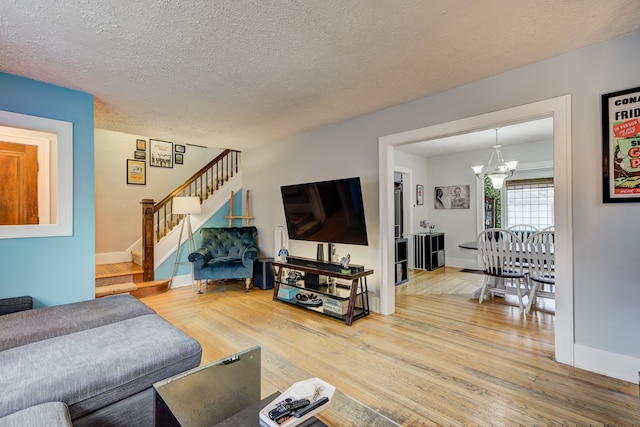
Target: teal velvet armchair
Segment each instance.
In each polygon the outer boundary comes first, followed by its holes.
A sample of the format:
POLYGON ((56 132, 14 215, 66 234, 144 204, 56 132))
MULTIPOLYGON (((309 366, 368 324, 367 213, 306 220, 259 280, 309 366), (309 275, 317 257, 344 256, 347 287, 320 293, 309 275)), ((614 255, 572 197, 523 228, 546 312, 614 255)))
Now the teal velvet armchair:
POLYGON ((199 233, 200 237, 200 248, 188 255, 188 259, 193 265, 194 279, 198 281, 200 286, 201 281, 231 279, 245 279, 245 287, 248 292, 253 276, 253 264, 258 256, 258 250, 256 245, 257 235, 256 227, 248 226, 246 227, 202 228, 199 233))

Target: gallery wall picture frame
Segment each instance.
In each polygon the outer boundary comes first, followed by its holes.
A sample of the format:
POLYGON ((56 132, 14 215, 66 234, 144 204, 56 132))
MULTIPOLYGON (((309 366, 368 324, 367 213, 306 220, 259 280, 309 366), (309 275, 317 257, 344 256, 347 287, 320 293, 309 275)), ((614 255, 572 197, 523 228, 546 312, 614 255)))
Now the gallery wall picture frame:
POLYGON ((146 160, 146 151, 142 150, 137 150, 135 151, 134 152, 134 159, 141 160, 146 160))
POLYGON ((142 139, 137 139, 136 142, 136 150, 141 150, 146 151, 146 140, 142 139))
POLYGON ((176 144, 175 147, 175 152, 178 153, 185 153, 186 149, 185 145, 180 145, 176 144))
POLYGON ((175 164, 183 164, 183 154, 179 153, 176 153, 175 156, 175 164))
POLYGON ((149 139, 149 162, 150 166, 156 167, 167 168, 173 168, 173 144, 172 142, 155 139, 149 139))
POLYGON ((131 159, 127 159, 127 184, 140 185, 146 185, 146 161, 142 160, 131 159))
POLYGON ((416 186, 416 204, 419 205, 424 205, 424 186, 420 184, 419 184, 417 185, 416 186))
POLYGON ((603 195, 603 203, 613 203, 640 202, 640 87, 603 94, 601 99, 602 117, 602 131, 603 145, 602 149, 603 163, 602 177, 603 195))

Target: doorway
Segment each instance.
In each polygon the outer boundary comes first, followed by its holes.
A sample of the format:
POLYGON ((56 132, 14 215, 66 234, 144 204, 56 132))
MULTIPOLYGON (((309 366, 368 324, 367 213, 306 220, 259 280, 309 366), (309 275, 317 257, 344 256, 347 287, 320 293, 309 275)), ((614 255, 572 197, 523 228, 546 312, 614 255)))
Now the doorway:
POLYGON ((560 249, 556 255, 558 267, 556 274, 557 280, 568 285, 558 289, 556 296, 556 312, 555 355, 558 362, 574 366, 573 303, 573 261, 571 205, 571 97, 568 95, 508 109, 400 133, 379 138, 380 214, 381 265, 381 310, 385 315, 395 312, 395 286, 393 286, 393 223, 393 198, 394 146, 464 133, 547 116, 553 116, 554 142, 554 176, 556 181, 555 206, 556 238, 560 249))

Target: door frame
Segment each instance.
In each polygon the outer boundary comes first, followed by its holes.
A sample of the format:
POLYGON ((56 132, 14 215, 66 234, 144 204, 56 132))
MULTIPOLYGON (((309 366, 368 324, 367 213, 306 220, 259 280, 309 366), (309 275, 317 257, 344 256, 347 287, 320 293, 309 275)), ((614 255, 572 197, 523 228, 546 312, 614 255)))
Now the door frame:
MULTIPOLYGON (((405 236, 410 236, 414 234, 414 213, 413 207, 415 204, 415 194, 412 189, 414 188, 413 183, 413 169, 399 166, 394 166, 394 172, 403 175, 403 232, 400 238, 405 238, 405 236)), ((407 247, 408 251, 407 255, 408 259, 408 268, 413 268, 413 239, 408 237, 407 237, 408 241, 407 247)))
POLYGON ((484 114, 385 136, 379 138, 379 179, 380 257, 381 276, 380 297, 380 309, 383 314, 392 314, 395 310, 395 289, 393 277, 393 193, 394 147, 400 145, 503 126, 507 124, 531 120, 543 117, 553 117, 555 207, 556 237, 557 247, 556 256, 557 264, 556 279, 566 285, 557 287, 556 300, 555 329, 555 359, 559 362, 574 366, 574 329, 572 215, 571 114, 571 94, 484 114))

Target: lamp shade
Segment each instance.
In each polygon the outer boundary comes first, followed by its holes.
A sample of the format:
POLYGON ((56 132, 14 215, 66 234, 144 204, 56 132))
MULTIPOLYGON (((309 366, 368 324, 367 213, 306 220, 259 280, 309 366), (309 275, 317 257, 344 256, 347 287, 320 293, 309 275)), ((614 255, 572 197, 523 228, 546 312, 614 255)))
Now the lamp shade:
POLYGON ((173 203, 172 214, 197 214, 201 212, 200 200, 199 197, 173 197, 173 203))

